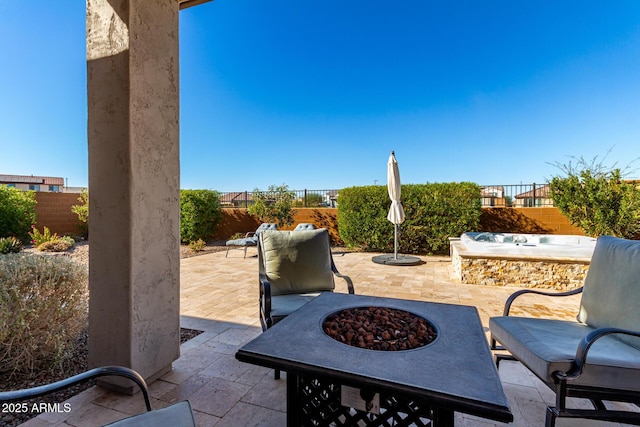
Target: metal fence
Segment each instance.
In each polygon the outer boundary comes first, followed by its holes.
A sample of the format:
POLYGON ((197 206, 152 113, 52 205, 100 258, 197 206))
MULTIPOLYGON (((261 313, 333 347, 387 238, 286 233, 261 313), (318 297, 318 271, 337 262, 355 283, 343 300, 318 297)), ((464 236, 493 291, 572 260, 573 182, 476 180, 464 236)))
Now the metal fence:
MULTIPOLYGON (((312 207, 316 208, 320 207, 329 208, 333 208, 337 207, 337 199, 339 190, 294 190, 290 191, 294 194, 294 207, 312 207)), ((235 192, 221 193, 220 199, 222 207, 230 207, 245 208, 253 203, 253 193, 248 190, 243 192, 235 192)))
MULTIPOLYGON (((498 185, 487 185, 481 186, 481 199, 483 207, 544 207, 553 206, 553 202, 549 196, 549 184, 534 184, 498 185)), ((326 207, 333 208, 337 207, 337 199, 340 190, 306 190, 293 190, 295 207, 310 207, 319 208, 326 207)), ((252 192, 247 191, 233 192, 221 193, 221 205, 225 207, 246 208, 253 203, 252 192)))
POLYGON ((554 206, 551 198, 548 184, 534 184, 502 185, 495 185, 481 186, 482 207, 549 207, 554 206))

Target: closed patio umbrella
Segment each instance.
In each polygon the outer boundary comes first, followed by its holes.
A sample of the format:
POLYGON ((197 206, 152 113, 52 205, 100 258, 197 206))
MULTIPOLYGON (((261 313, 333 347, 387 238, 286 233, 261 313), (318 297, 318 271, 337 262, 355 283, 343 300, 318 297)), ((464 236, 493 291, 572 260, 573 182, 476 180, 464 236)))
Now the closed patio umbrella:
POLYGON ((416 265, 422 262, 420 258, 406 255, 398 256, 398 232, 399 226, 405 219, 405 215, 403 207, 401 203, 401 184, 398 164, 393 151, 391 151, 387 166, 387 181, 388 193, 391 200, 391 205, 387 217, 390 222, 394 224, 394 252, 393 256, 386 254, 374 256, 372 259, 373 263, 392 265, 416 265))
POLYGON ((395 157, 394 151, 391 151, 387 167, 387 179, 388 193, 391 200, 391 205, 387 217, 388 220, 394 224, 394 259, 397 260, 398 244, 398 227, 405 219, 404 211, 400 200, 401 198, 401 184, 399 170, 397 161, 395 157))

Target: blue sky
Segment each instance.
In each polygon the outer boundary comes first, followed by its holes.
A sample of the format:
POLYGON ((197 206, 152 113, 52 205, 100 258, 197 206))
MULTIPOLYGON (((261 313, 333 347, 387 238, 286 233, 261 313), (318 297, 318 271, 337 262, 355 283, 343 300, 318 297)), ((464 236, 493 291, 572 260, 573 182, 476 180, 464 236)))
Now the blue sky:
MULTIPOLYGON (((236 191, 286 184, 292 189, 328 189, 385 183, 388 152, 395 150, 403 183, 470 181, 486 185, 541 182, 562 172, 550 164, 570 162, 570 156, 603 158, 611 148, 605 163, 625 166, 640 156, 640 2, 636 0, 596 1, 400 1, 218 0, 180 12, 181 142, 181 187, 236 191)), ((69 186, 87 186, 85 1, 33 0, 26 2, 0 0, 0 49, 3 59, 0 69, 0 173, 67 177, 69 186)))

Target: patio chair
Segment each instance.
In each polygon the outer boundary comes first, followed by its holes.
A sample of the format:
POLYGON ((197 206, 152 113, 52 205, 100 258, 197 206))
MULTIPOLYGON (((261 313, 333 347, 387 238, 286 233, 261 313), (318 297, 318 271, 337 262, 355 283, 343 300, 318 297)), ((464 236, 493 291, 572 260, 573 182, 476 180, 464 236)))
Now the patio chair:
POLYGON ((272 230, 277 230, 277 225, 273 223, 262 223, 255 232, 247 232, 244 238, 229 240, 226 242, 227 250, 225 256, 227 258, 230 248, 235 247, 244 248, 244 258, 246 258, 247 248, 251 246, 257 246, 258 237, 262 232, 272 230))
POLYGON ((598 238, 583 287, 570 292, 552 293, 526 289, 514 293, 506 302, 503 316, 490 319, 491 347, 497 349, 498 341, 511 355, 496 354, 496 364, 505 359, 520 361, 556 393, 555 406, 548 406, 546 414, 546 426, 554 426, 557 417, 584 418, 640 425, 640 361, 640 242, 605 236, 598 238), (582 293, 577 321, 570 321, 510 316, 509 311, 516 297, 529 293, 552 296, 564 296, 582 293), (585 398, 590 400, 594 409, 567 408, 567 397, 585 398))
MULTIPOLYGON (((323 292, 333 292, 335 288, 334 275, 344 280, 349 294, 355 293, 351 278, 339 273, 332 258, 328 229, 321 229, 294 231, 282 231, 260 234, 258 246, 260 320, 263 332, 323 292)), ((275 378, 279 379, 279 372, 276 370, 275 378)))
POLYGON ((53 383, 27 389, 0 392, 0 403, 18 402, 50 394, 96 378, 107 376, 115 376, 127 378, 137 384, 142 392, 147 411, 143 413, 117 421, 107 425, 114 427, 140 427, 144 426, 163 427, 196 427, 193 413, 189 401, 182 401, 158 410, 152 410, 146 382, 136 371, 125 367, 117 366, 108 366, 93 369, 53 383))

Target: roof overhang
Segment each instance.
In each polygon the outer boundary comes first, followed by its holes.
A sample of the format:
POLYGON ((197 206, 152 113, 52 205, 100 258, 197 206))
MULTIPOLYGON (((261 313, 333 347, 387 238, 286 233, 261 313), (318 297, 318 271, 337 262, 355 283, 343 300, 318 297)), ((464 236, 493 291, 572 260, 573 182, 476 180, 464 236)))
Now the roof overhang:
POLYGON ((201 4, 208 2, 213 0, 178 0, 180 10, 184 9, 201 4))

